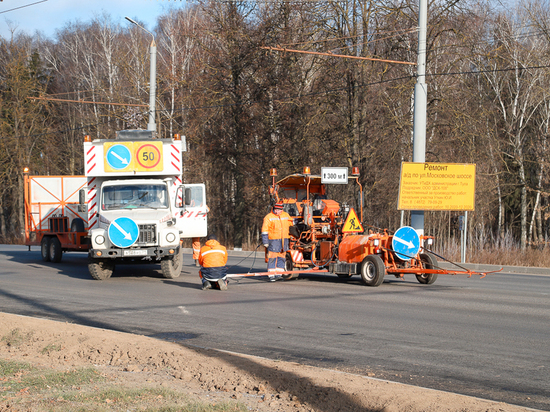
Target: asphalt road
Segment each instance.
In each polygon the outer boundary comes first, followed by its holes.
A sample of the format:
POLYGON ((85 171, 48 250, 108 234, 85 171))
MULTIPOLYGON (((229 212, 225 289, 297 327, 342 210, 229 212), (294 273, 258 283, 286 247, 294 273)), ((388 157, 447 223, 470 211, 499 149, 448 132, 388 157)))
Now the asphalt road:
MULTIPOLYGON (((95 281, 88 275, 85 253, 67 253, 60 264, 42 263, 38 247, 29 252, 24 246, 0 245, 0 311, 64 321, 144 335, 201 347, 209 347, 361 373, 372 373, 379 378, 443 390, 550 411, 550 276, 522 274, 494 274, 483 279, 441 275, 434 285, 420 285, 413 276, 400 280, 391 276, 378 288, 364 287, 357 276, 343 281, 332 275, 308 275, 292 281, 268 282, 261 278, 232 279, 228 291, 203 291, 190 255, 184 257, 185 264, 181 277, 171 280, 162 278, 159 265, 118 266, 112 278, 106 281, 95 281)), ((231 274, 265 270, 264 260, 230 256, 231 274)))

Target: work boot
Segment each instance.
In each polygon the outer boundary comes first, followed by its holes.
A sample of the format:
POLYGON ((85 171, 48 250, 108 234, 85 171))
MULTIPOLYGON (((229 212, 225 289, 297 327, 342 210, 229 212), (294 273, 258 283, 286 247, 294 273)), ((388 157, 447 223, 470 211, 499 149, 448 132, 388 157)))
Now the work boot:
POLYGON ((228 284, 227 280, 223 280, 223 279, 218 281, 219 289, 222 290, 226 290, 228 289, 227 284, 228 284))
POLYGON ((202 290, 212 289, 210 288, 212 288, 212 284, 208 281, 204 281, 202 286, 202 290))
POLYGON ((276 280, 282 279, 282 275, 268 275, 270 281, 273 282, 278 281, 276 280))

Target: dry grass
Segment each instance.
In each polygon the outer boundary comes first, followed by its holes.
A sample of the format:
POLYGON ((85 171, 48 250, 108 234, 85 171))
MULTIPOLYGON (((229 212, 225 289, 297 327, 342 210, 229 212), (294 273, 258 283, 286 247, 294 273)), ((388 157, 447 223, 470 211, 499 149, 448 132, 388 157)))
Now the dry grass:
MULTIPOLYGON (((546 244, 536 247, 530 246, 522 251, 520 245, 509 236, 505 236, 497 241, 489 237, 480 236, 478 237, 471 237, 467 245, 466 256, 466 263, 492 264, 503 266, 544 267, 550 267, 550 249, 546 244)), ((450 239, 436 247, 434 251, 449 260, 456 262, 460 262, 460 244, 458 239, 450 239)))

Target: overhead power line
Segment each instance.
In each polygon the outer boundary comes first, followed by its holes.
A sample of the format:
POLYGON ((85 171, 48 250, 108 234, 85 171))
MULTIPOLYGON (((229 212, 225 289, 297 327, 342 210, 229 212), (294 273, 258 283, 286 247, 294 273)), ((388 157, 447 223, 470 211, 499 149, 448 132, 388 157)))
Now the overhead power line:
MULTIPOLYGON (((543 65, 539 66, 531 66, 519 68, 492 69, 488 70, 473 70, 461 72, 431 73, 427 73, 425 77, 448 76, 479 74, 494 72, 502 72, 520 70, 541 69, 550 68, 550 65, 543 65)), ((176 110, 176 112, 182 112, 195 110, 216 109, 240 105, 248 105, 252 103, 260 103, 268 100, 256 100, 254 101, 248 101, 240 103, 223 104, 203 106, 186 107, 176 110)), ((306 93, 299 96, 290 96, 283 98, 276 98, 272 101, 281 102, 289 101, 300 97, 309 97, 317 95, 342 92, 349 90, 346 86, 342 88, 326 90, 316 92, 306 93)), ((415 75, 407 75, 407 76, 361 84, 355 87, 360 88, 403 80, 409 80, 415 77, 415 75)), ((67 132, 84 129, 91 127, 96 127, 106 123, 98 123, 71 129, 63 129, 61 132, 67 132)), ((59 133, 60 131, 52 131, 37 135, 15 136, 20 138, 33 137, 44 135, 59 133)), ((76 100, 77 103, 94 103, 76 100)), ((136 106, 143 106, 147 107, 147 105, 133 105, 136 106)), ((113 122, 107 120, 107 124, 113 122)), ((121 106, 126 104, 117 104, 121 106)), ((112 103, 103 103, 106 104, 114 104, 112 103)))
POLYGON ((87 101, 81 100, 74 100, 62 99, 43 97, 28 97, 29 99, 38 100, 52 101, 67 102, 87 104, 100 104, 107 105, 124 106, 147 107, 149 106, 145 104, 118 103, 110 102, 87 101))
POLYGON ((14 8, 0 12, 0 14, 6 13, 12 11, 23 8, 27 7, 41 3, 48 1, 49 0, 42 0, 37 2, 14 8))
POLYGON ((280 51, 285 52, 306 54, 326 56, 333 57, 353 59, 361 60, 376 61, 398 64, 415 65, 417 63, 397 61, 384 59, 364 57, 359 56, 343 55, 335 54, 328 52, 315 52, 299 50, 289 49, 278 47, 259 47, 262 49, 273 51, 280 51))

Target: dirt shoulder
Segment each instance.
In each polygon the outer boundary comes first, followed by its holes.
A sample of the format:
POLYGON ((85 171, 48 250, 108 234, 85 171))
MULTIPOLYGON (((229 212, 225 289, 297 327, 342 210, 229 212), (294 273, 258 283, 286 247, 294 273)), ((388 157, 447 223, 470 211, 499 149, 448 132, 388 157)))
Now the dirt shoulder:
MULTIPOLYGON (((0 313, 0 360, 21 361, 40 367, 62 370, 91 366, 98 368, 113 382, 123 383, 125 387, 134 388, 157 387, 169 388, 206 402, 234 401, 244 404, 252 411, 311 411, 322 412, 345 411, 425 412, 458 411, 515 412, 531 410, 502 403, 492 402, 455 394, 416 387, 292 363, 218 351, 197 349, 141 336, 47 320, 0 313), (5 338, 15 334, 21 338, 16 340, 5 338)), ((4 410, 7 399, 0 399, 0 410, 4 410)))

